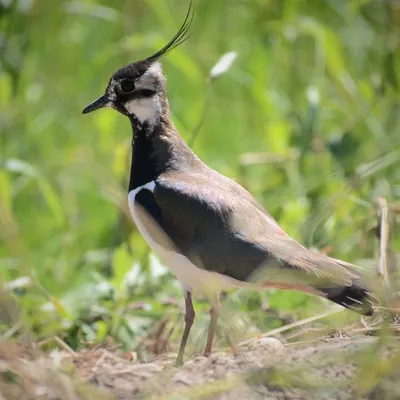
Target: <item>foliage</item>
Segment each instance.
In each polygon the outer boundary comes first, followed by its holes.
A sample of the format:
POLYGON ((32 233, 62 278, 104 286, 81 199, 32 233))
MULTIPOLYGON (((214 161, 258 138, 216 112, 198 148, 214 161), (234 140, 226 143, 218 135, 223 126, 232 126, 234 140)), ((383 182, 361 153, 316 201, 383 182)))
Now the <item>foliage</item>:
MULTIPOLYGON (((87 342, 103 343, 111 338, 129 348, 137 346, 158 320, 167 314, 171 326, 180 313, 181 291, 178 281, 157 262, 132 223, 126 207, 126 191, 130 158, 130 128, 127 121, 112 110, 104 110, 89 117, 79 115, 84 106, 101 94, 111 73, 122 65, 148 55, 172 37, 184 16, 189 2, 176 0, 112 1, 89 0, 71 1, 0 0, 0 231, 1 307, 7 310, 0 320, 3 335, 32 331, 41 340, 60 334, 74 349, 87 342)), ((240 182, 264 204, 291 235, 304 243, 350 261, 374 267, 375 237, 370 231, 375 225, 374 199, 379 195, 394 204, 400 196, 400 105, 399 96, 400 74, 400 7, 396 1, 348 0, 309 1, 305 0, 198 0, 192 38, 163 60, 175 126, 203 160, 212 167, 240 182), (219 73, 209 74, 224 53, 237 52, 219 73)), ((328 304, 322 300, 295 292, 270 291, 265 293, 236 292, 225 301, 241 336, 277 327, 288 319, 310 316, 328 304)), ((193 346, 208 324, 207 303, 198 300, 196 306, 198 318, 192 340, 193 346)), ((172 335, 172 343, 179 336, 181 324, 172 335)), ((400 239, 392 238, 395 250, 400 239)))

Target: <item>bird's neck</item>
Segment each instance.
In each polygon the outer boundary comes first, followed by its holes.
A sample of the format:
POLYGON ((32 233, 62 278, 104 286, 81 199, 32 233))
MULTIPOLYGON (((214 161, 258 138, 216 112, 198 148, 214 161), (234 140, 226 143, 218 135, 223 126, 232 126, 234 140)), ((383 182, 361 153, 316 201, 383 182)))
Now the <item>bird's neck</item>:
POLYGON ((141 122, 134 118, 131 118, 133 131, 132 150, 132 156, 129 187, 129 191, 133 190, 150 182, 155 180, 161 174, 170 170, 179 170, 183 168, 194 168, 202 163, 184 141, 179 134, 170 118, 169 110, 167 108, 161 115, 156 124, 153 125, 141 122))

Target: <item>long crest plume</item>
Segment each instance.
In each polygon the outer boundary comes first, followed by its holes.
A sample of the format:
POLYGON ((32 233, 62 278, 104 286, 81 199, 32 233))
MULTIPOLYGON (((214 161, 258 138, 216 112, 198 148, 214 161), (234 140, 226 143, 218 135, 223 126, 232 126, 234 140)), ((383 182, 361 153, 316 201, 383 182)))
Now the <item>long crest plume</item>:
POLYGON ((185 19, 180 28, 173 38, 161 49, 151 56, 146 59, 145 61, 153 62, 157 60, 166 54, 186 41, 191 35, 189 32, 194 16, 194 12, 193 1, 191 0, 189 6, 185 19))

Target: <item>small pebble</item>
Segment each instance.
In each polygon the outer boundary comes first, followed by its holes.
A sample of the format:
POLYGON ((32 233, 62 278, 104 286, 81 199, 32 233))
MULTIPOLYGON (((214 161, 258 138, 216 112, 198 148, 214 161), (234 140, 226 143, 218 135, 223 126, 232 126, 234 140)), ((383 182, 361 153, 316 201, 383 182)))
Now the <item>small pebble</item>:
POLYGON ((256 339, 248 345, 248 349, 251 351, 257 350, 259 351, 261 350, 278 351, 282 350, 284 348, 282 343, 277 339, 270 337, 266 337, 264 338, 260 338, 256 339))

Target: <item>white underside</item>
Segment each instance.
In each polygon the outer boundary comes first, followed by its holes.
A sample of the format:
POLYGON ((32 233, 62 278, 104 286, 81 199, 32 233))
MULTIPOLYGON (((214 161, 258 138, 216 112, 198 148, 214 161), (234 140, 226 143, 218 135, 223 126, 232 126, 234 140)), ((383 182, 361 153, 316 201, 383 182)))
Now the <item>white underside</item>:
POLYGON ((145 189, 153 192, 155 187, 155 182, 153 181, 136 189, 129 192, 128 199, 129 208, 133 219, 142 235, 152 249, 157 253, 161 260, 174 274, 180 281, 186 290, 191 291, 201 292, 205 294, 228 289, 248 286, 248 284, 214 272, 210 272, 200 268, 195 265, 183 255, 165 248, 158 244, 150 234, 135 205, 135 197, 140 190, 145 189))

